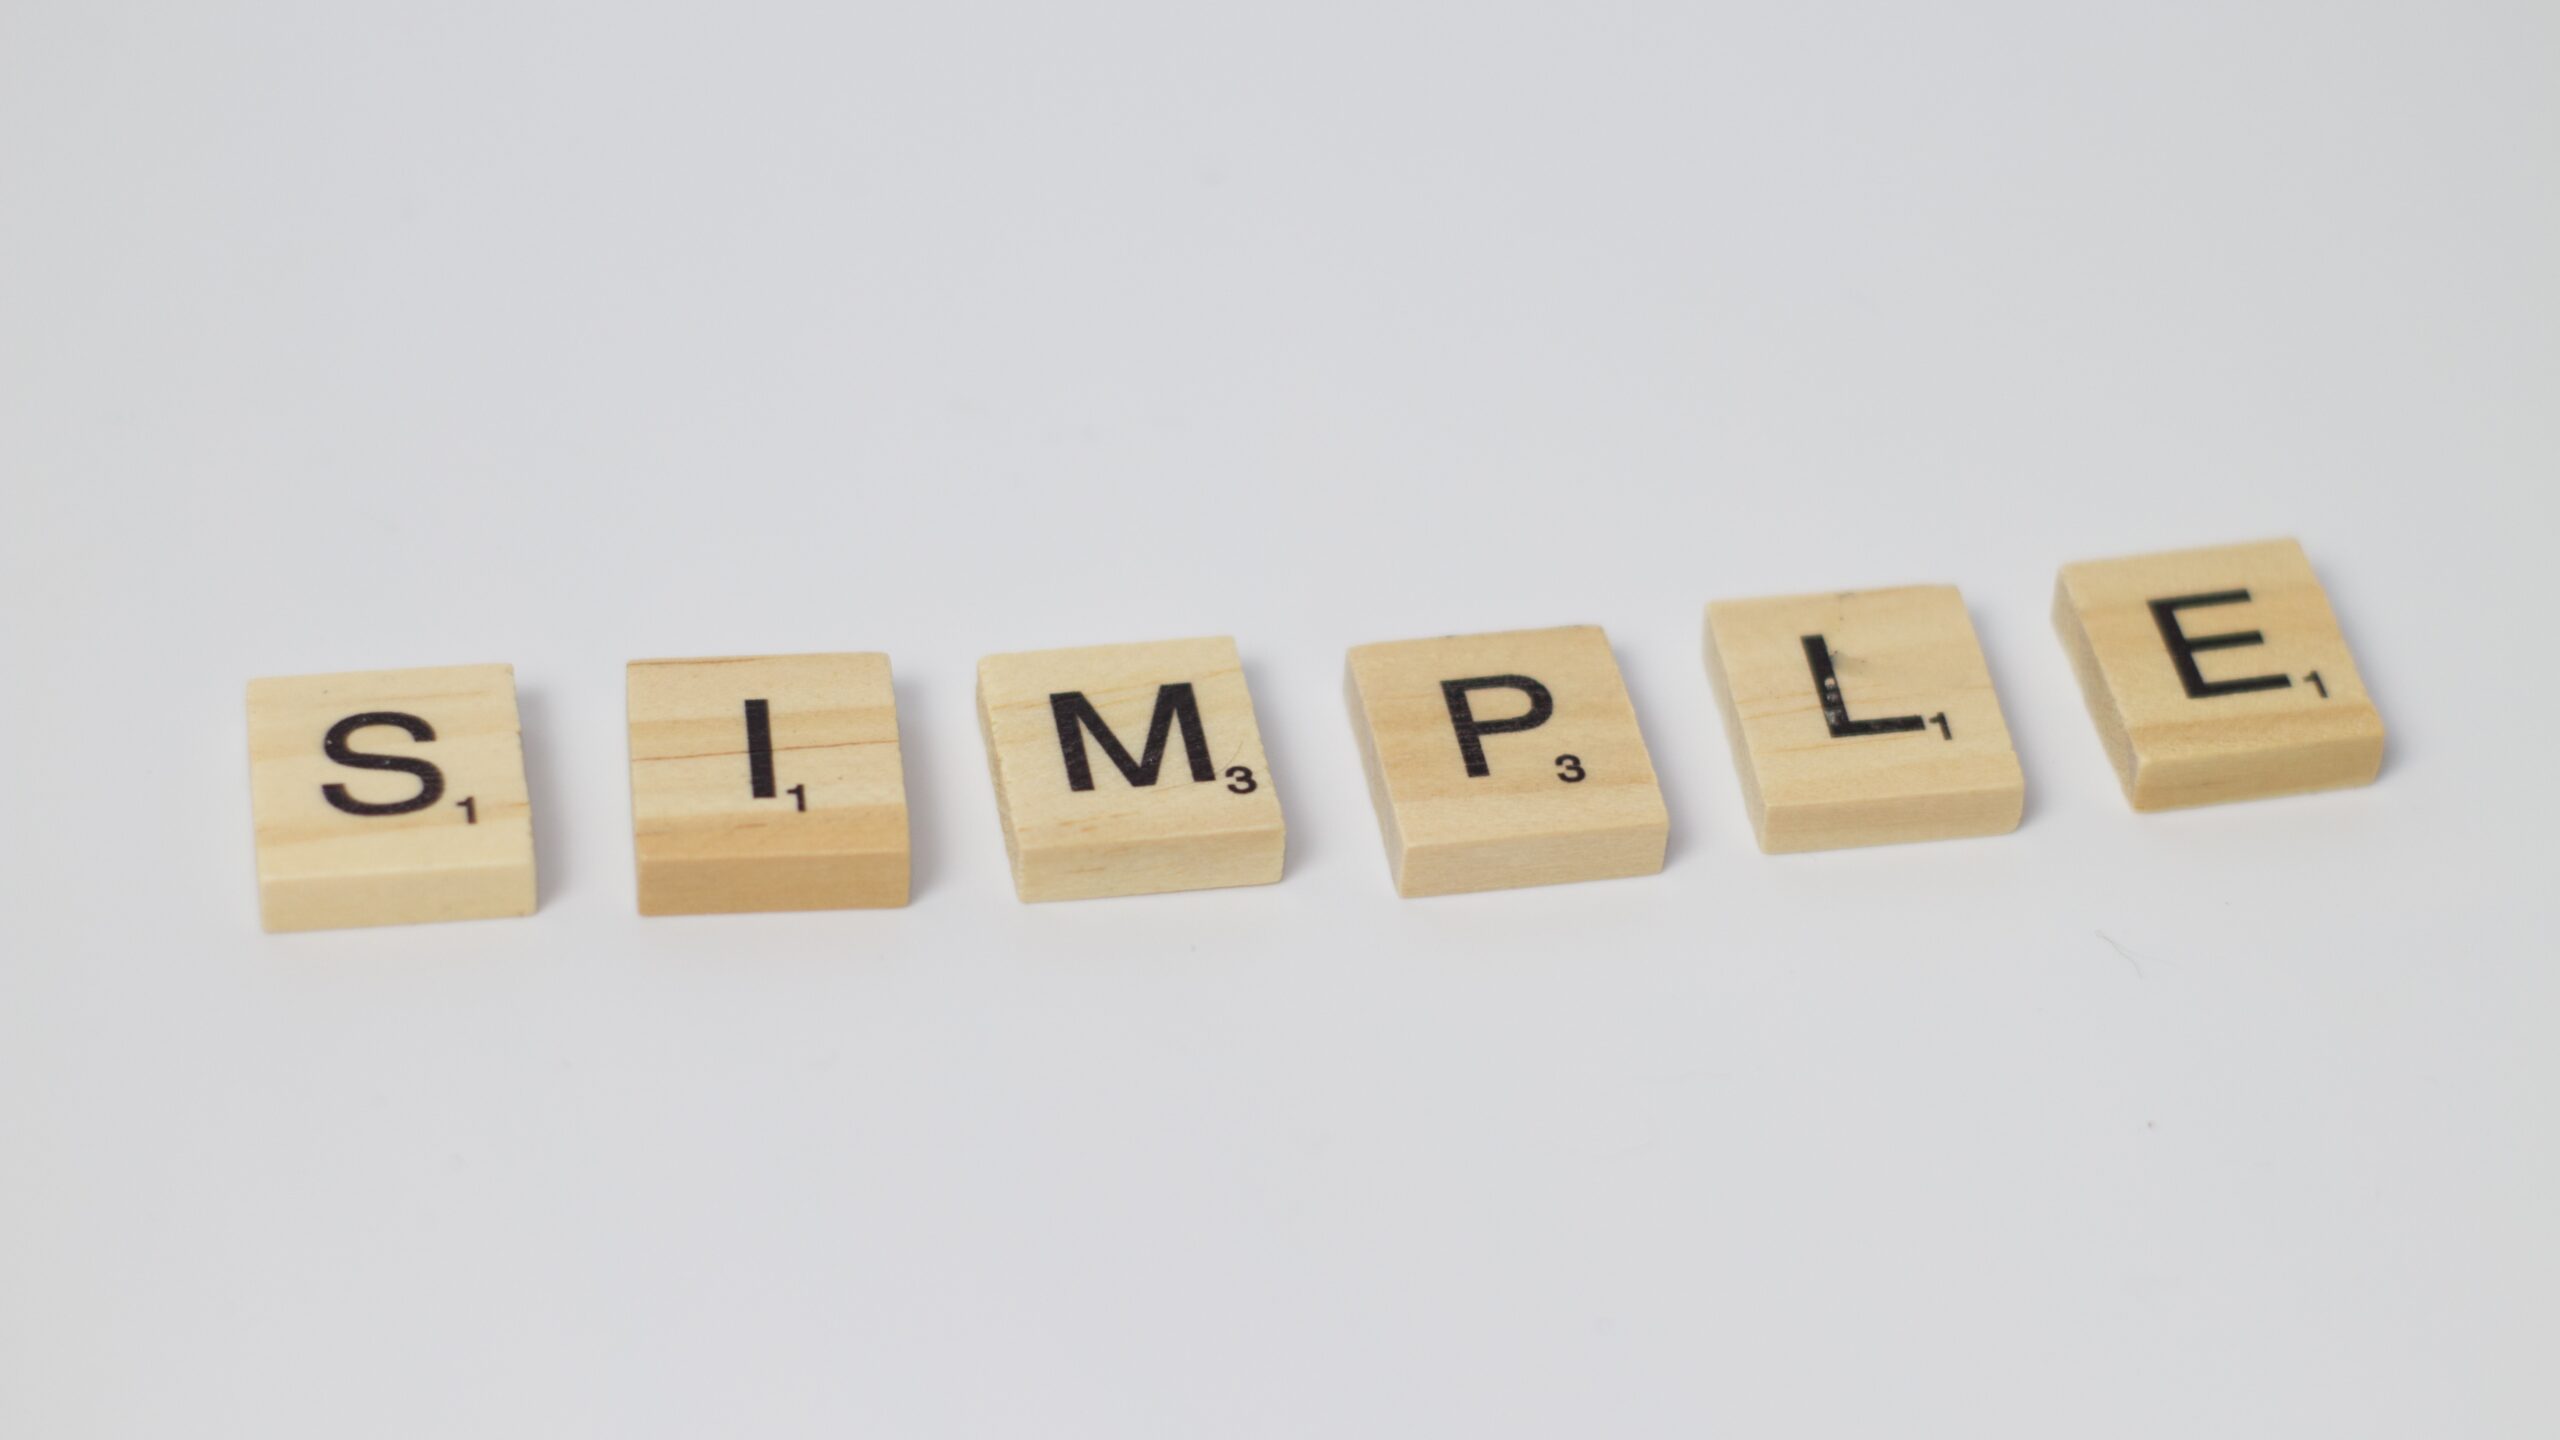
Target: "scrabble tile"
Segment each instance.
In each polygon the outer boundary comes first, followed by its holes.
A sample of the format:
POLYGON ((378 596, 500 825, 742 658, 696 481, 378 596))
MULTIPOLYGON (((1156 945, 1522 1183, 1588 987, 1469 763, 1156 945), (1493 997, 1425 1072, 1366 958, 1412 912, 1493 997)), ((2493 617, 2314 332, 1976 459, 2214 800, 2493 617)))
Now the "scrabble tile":
POLYGON ((892 907, 908 903, 910 876, 909 830, 894 694, 888 657, 872 653, 636 661, 626 667, 632 799, 640 913, 647 915, 892 907))
POLYGON ((1017 893, 1025 901, 1100 897, 1271 883, 1283 873, 1284 826, 1235 643, 1222 637, 988 656, 979 664, 979 712, 1017 893))
POLYGON ((1980 647, 1958 590, 1949 586, 1910 587, 1717 602, 1706 610, 1707 661, 1758 842, 1765 853, 1782 853, 2006 833, 2018 826, 2025 798, 2022 772, 1980 647))
POLYGON ((2134 809, 2148 811, 2368 784, 2378 775, 2385 736, 2326 597, 2298 542, 2287 539, 2066 565, 2060 573, 2054 615, 2103 743, 2134 809))
POLYGON ((1668 830, 1667 812, 1628 693, 1603 630, 1582 626, 1369 644, 1348 652, 1347 695, 1398 892, 1410 897, 1654 874, 1663 867, 1668 830))
POLYGON ((526 915, 536 908, 535 861, 513 673, 507 664, 257 679, 246 688, 252 800, 262 917, 268 931, 291 931, 526 915))

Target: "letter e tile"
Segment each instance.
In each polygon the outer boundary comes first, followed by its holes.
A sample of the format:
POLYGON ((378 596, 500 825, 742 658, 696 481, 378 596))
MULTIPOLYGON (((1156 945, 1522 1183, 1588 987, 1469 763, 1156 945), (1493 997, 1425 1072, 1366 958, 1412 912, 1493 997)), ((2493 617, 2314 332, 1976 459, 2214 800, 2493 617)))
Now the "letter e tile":
POLYGON ((2288 539, 2070 564, 2059 573, 2054 618, 2108 755, 2135 810, 2149 811, 2369 784, 2379 773, 2385 734, 2325 594, 2298 542, 2288 539))

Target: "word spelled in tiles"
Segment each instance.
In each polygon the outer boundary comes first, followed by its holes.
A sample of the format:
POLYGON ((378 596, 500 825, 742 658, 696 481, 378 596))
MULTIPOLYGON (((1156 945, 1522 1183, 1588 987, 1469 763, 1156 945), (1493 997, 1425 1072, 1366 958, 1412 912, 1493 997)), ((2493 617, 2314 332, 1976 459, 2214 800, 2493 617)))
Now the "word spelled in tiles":
POLYGON ((1707 662, 1760 848, 1775 853, 2007 833, 2017 827, 2023 811, 2024 779, 1982 652, 1960 594, 1950 585, 1718 602, 1707 608, 1707 662))
MULTIPOLYGON (((1633 706, 1605 633, 1583 626, 1361 645, 1348 653, 1347 699, 1398 894, 1414 897, 1659 873, 1669 816, 1633 706)), ((896 699, 886 655, 823 654, 631 662, 626 672, 638 909, 656 915, 903 906, 910 896, 910 842, 896 699)), ((1981 645, 1955 587, 1924 586, 1717 602, 1706 613, 1706 659, 1760 848, 1773 853, 2008 833, 2022 818, 2024 778, 1981 645)), ((261 916, 276 931, 524 915, 536 908, 535 863, 513 672, 493 665, 253 680, 247 694, 261 916)), ((1025 902, 1270 884, 1282 878, 1286 831, 1235 641, 1223 637, 989 656, 979 664, 978 711, 1015 888, 1025 902)), ((2076 564, 2061 570, 2054 616, 2110 759, 2137 811, 2363 785, 2377 778, 2385 736, 2324 593, 2297 543, 2284 540, 2076 564)))
POLYGON ((536 907, 535 859, 513 671, 505 664, 258 679, 246 691, 252 804, 262 920, 271 932, 527 915, 536 907))
POLYGON ((889 657, 874 653, 635 661, 627 667, 631 787, 639 908, 646 915, 891 907, 907 904, 910 878, 909 825, 889 657))
POLYGON ((1669 818, 1630 698, 1603 630, 1586 626, 1362 645, 1348 652, 1348 697, 1398 893, 1411 897, 1654 874, 1663 869, 1669 818))
POLYGON ((2110 759, 2135 810, 2157 810, 2368 784, 2378 775, 2384 743, 2383 723, 2368 697, 2323 590, 2297 542, 2283 540, 2074 564, 2060 571, 2054 617, 2110 759))
POLYGON ((1274 883, 1282 877, 1285 828, 1235 641, 1220 637, 988 656, 979 665, 978 709, 1017 895, 1025 901, 1102 897, 1274 883))

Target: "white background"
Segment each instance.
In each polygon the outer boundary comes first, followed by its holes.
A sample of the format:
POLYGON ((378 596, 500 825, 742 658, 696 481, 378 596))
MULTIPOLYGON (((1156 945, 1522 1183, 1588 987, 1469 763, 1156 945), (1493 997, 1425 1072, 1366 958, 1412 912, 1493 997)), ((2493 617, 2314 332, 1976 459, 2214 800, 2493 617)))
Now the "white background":
POLYGON ((2554 977, 2552 567, 2560 413, 2560 9, 2536 3, 1021 5, 113 5, 0 5, 0 859, 0 1436, 93 1436, 2550 1436, 2560 1429, 2560 977, 2554 977), (1610 628, 1653 746, 1675 825, 1668 871, 1643 880, 1408 903, 1393 897, 1338 686, 1353 642, 1575 622, 1610 628), (269 939, 255 921, 240 688, 251 675, 511 660, 522 682, 544 904, 527 920, 269 939), (1754 851, 1698 653, 1707 599, 1927 580, 1965 587, 2030 777, 2026 824, 2010 838, 1772 860, 1754 851), (882 648, 898 669, 919 889, 905 912, 641 921, 633 912, 620 680, 631 657, 882 648), (2376 787, 2143 818, 2119 797, 2045 612, 2063 561, 2285 533, 2306 541, 2393 734, 2376 787), (1240 638, 1291 832, 1278 887, 1031 908, 1012 899, 970 703, 981 653, 1209 633, 1240 638))

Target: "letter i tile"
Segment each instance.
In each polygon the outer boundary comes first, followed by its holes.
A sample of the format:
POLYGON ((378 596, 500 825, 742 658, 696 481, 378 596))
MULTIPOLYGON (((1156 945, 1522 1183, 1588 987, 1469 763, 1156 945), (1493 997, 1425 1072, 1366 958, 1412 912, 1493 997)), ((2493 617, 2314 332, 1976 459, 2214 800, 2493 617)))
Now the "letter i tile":
POLYGON ((646 915, 895 907, 909 901, 909 832, 893 683, 887 655, 874 653, 634 661, 627 668, 632 797, 639 908, 646 915))

